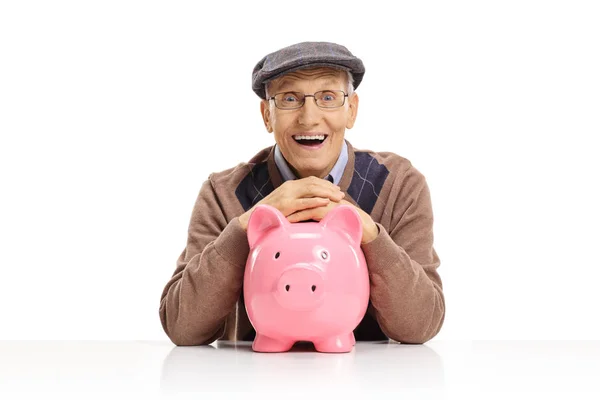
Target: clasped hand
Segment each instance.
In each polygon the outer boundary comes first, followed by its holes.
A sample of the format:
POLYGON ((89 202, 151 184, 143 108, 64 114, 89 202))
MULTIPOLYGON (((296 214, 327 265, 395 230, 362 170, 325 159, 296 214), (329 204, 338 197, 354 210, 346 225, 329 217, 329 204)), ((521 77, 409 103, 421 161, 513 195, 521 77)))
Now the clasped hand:
POLYGON ((277 209, 292 223, 310 220, 319 221, 324 218, 326 214, 334 208, 342 204, 354 206, 361 218, 363 233, 361 243, 363 244, 371 241, 377 237, 378 227, 369 215, 359 208, 344 199, 345 193, 341 191, 340 187, 326 180, 312 176, 309 177, 285 182, 245 213, 238 218, 243 229, 246 230, 250 216, 255 207, 262 204, 267 204, 277 209))

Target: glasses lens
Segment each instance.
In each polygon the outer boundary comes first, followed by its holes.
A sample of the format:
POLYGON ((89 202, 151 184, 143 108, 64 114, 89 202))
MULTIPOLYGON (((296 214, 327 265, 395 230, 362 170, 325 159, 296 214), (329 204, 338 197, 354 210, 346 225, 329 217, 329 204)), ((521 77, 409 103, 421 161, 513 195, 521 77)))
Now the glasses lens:
POLYGON ((325 91, 322 91, 315 93, 315 98, 316 102, 319 107, 328 108, 340 107, 344 104, 345 98, 345 93, 342 91, 329 90, 325 91))
MULTIPOLYGON (((342 106, 345 102, 345 94, 343 91, 329 90, 321 91, 314 94, 314 96, 317 106, 324 108, 334 108, 342 106)), ((274 99, 277 107, 281 109, 296 109, 303 106, 305 99, 304 94, 299 92, 285 92, 274 95, 274 99)))
POLYGON ((277 108, 288 109, 293 109, 298 108, 302 106, 304 101, 304 96, 302 93, 294 92, 286 92, 284 93, 280 93, 275 96, 275 100, 277 108))

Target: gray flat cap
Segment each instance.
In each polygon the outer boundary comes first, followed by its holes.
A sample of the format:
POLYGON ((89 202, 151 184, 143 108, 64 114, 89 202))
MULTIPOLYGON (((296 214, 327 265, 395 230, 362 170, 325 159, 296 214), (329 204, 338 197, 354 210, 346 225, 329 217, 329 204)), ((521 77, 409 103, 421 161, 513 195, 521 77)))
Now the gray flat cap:
POLYGON ((267 55, 258 62, 254 68, 252 75, 252 89, 260 98, 265 99, 266 95, 264 85, 269 81, 277 78, 287 73, 309 67, 316 67, 323 66, 350 71, 353 76, 354 83, 353 85, 356 90, 364 76, 365 69, 362 61, 351 53, 346 47, 334 43, 326 42, 302 42, 278 50, 267 55))

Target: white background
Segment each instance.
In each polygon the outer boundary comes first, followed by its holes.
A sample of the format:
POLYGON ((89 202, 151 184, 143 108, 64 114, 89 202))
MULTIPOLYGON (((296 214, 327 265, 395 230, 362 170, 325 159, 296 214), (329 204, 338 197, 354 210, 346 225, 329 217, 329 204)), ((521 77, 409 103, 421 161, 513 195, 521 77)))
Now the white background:
POLYGON ((157 316, 160 297, 186 241, 188 221, 200 186, 211 172, 233 167, 274 142, 261 123, 258 97, 251 91, 251 70, 265 54, 299 41, 333 41, 344 45, 364 61, 367 73, 358 90, 360 102, 357 124, 346 136, 356 148, 395 152, 409 159, 427 177, 433 200, 435 247, 439 253, 447 307, 446 322, 437 339, 600 339, 598 231, 599 213, 597 138, 600 133, 600 13, 596 1, 406 2, 339 2, 170 2, 122 1, 1 2, 0 15, 0 339, 166 339, 157 316))

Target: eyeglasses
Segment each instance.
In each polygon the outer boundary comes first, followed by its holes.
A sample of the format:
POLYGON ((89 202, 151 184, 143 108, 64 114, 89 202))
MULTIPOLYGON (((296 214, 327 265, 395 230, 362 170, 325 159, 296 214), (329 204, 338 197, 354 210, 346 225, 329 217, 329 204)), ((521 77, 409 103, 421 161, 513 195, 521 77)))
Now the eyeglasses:
POLYGON ((344 91, 334 90, 325 90, 323 91, 319 91, 311 95, 298 92, 284 92, 276 94, 268 99, 270 100, 274 100, 277 108, 285 110, 297 109, 302 107, 304 105, 306 97, 313 97, 317 106, 321 108, 327 108, 327 109, 340 107, 345 104, 345 100, 348 96, 344 91))

